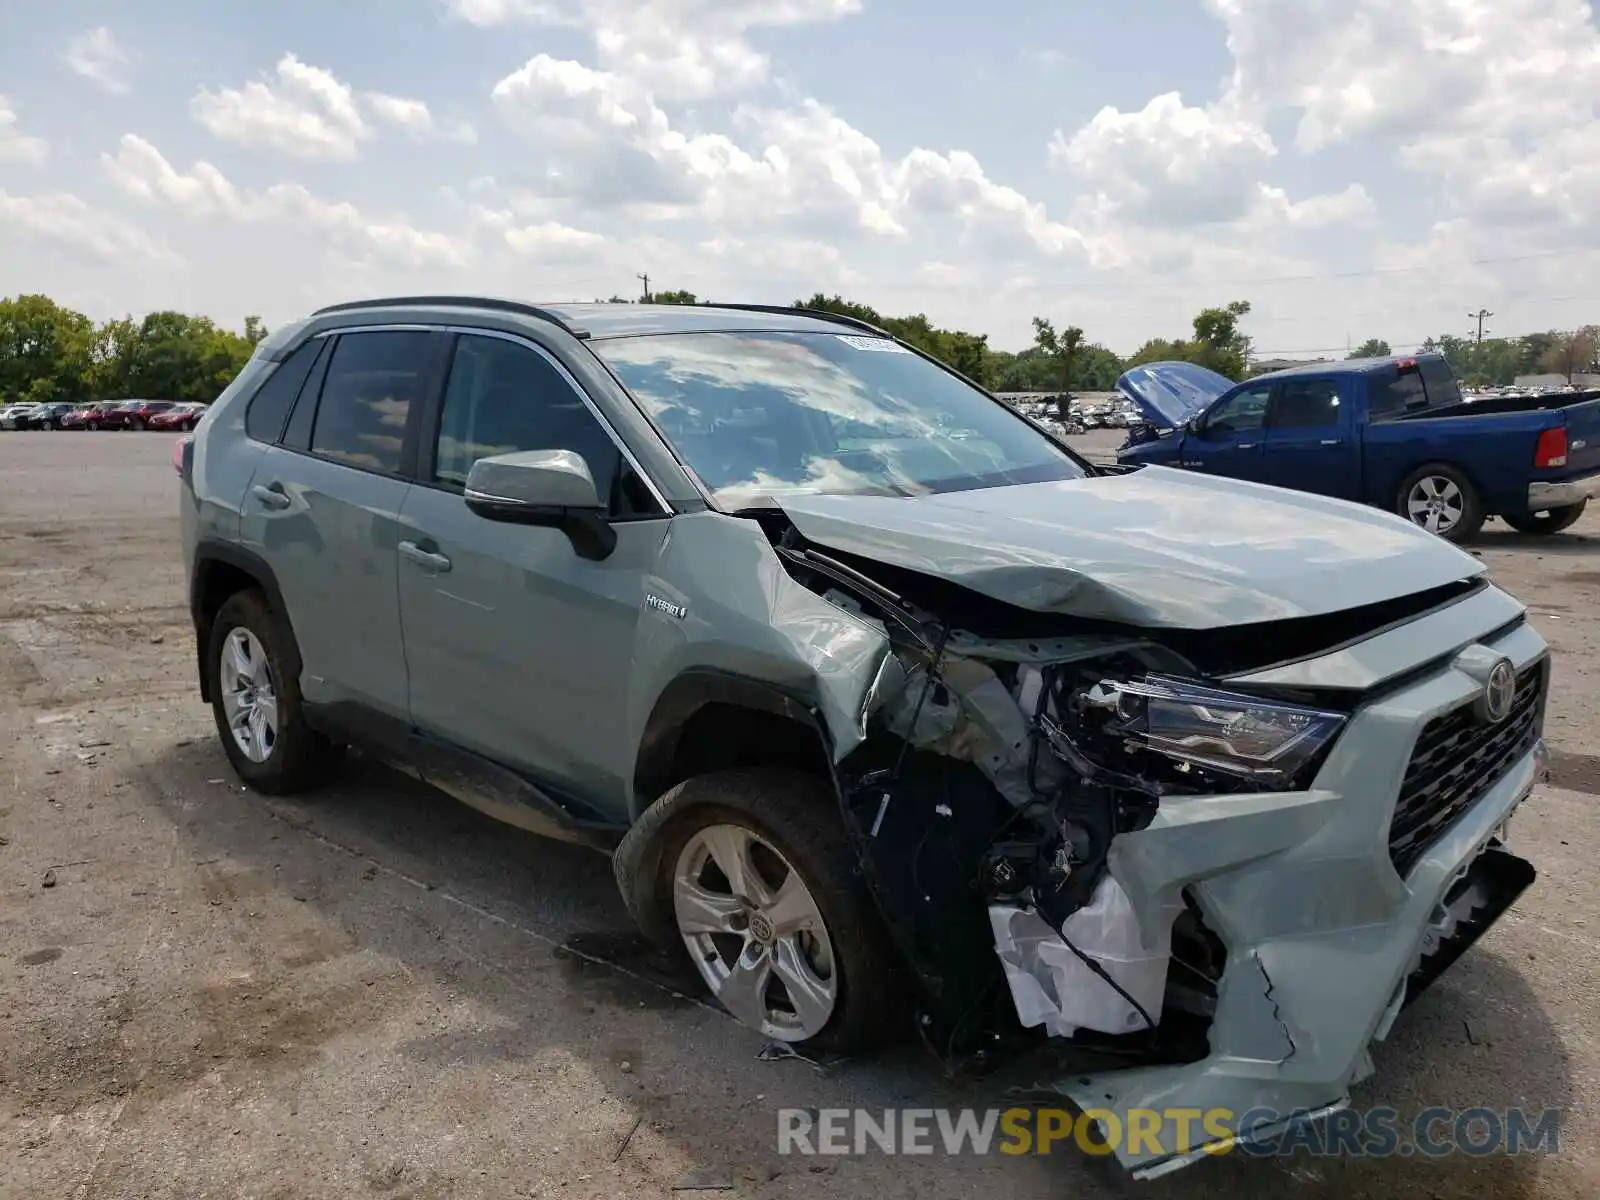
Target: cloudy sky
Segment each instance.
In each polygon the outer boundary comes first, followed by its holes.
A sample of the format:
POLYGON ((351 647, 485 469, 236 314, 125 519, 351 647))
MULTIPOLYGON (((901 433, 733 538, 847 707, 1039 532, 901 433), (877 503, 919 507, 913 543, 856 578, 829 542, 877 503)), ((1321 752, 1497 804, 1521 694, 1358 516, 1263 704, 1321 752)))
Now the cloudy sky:
POLYGON ((1589 0, 747 0, 286 0, 251 4, 197 0, 7 2, 0 45, 0 294, 41 290, 100 317, 174 306, 237 324, 247 312, 277 323, 326 302, 372 293, 451 288, 553 300, 637 293, 637 275, 708 298, 784 302, 820 289, 989 334, 995 346, 1021 347, 1038 312, 1125 353, 1148 337, 1181 335, 1197 307, 1244 298, 1256 307, 1247 327, 1262 352, 1323 352, 1376 334, 1400 346, 1468 328, 1468 310, 1493 309, 1492 331, 1507 334, 1600 321, 1600 32, 1589 0))

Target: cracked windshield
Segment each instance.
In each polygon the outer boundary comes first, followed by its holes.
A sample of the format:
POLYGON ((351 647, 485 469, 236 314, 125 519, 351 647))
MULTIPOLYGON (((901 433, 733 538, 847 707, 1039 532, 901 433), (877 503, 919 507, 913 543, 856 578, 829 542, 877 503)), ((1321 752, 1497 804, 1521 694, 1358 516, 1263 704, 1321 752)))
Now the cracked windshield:
POLYGON ((632 337, 595 341, 594 348, 645 406, 675 449, 724 508, 753 507, 772 497, 805 493, 911 495, 1077 478, 1085 473, 1076 461, 1028 423, 950 373, 885 338, 831 334, 709 333, 632 337))

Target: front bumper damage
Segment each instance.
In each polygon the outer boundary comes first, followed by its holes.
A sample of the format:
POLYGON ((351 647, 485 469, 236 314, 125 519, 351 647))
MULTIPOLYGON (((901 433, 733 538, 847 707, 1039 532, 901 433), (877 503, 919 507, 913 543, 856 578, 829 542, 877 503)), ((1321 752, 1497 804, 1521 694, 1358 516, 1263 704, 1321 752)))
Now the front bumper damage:
MULTIPOLYGON (((1308 1120, 1348 1105, 1350 1087, 1373 1072, 1369 1046, 1385 1037, 1399 1010, 1505 910, 1532 878, 1532 868, 1504 848, 1503 834, 1513 813, 1544 772, 1542 742, 1524 752, 1429 844, 1402 879, 1390 855, 1390 821, 1419 733, 1434 719, 1473 704, 1484 686, 1459 660, 1358 710, 1307 792, 1166 798, 1149 828, 1120 836, 1111 846, 1109 868, 1137 915, 1146 945, 1158 943, 1176 899, 1186 891, 1227 950, 1209 1037, 1209 1053, 1202 1061, 1080 1076, 1051 1085, 1081 1109, 1113 1113, 1126 1129, 1130 1113, 1194 1109, 1232 1113, 1229 1139, 1194 1148, 1115 1145, 1116 1156, 1138 1178, 1152 1178, 1243 1141, 1274 1135, 1296 1120, 1308 1120), (1240 1119, 1264 1111, 1281 1115, 1276 1127, 1240 1128, 1240 1119)), ((1490 645, 1522 671, 1544 660, 1546 647, 1535 631, 1521 624, 1490 645)))

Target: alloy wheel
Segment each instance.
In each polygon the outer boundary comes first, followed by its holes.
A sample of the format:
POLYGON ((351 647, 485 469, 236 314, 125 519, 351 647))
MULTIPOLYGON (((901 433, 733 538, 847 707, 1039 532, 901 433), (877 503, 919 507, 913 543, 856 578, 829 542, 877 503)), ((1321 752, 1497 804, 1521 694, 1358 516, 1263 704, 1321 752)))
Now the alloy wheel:
POLYGON ((270 665, 261 642, 248 628, 237 627, 223 641, 219 671, 220 693, 229 728, 239 748, 251 762, 265 763, 271 756, 278 742, 278 706, 270 665))
POLYGON ((673 903, 678 929, 698 970, 719 1001, 739 1021, 778 1041, 799 1042, 813 1038, 827 1026, 839 1001, 839 980, 831 941, 819 907, 801 875, 771 843, 745 826, 723 823, 696 830, 679 855, 673 881, 673 903))
POLYGON ((1408 493, 1406 503, 1407 515, 1412 522, 1429 531, 1441 535, 1447 533, 1460 523, 1465 509, 1465 498, 1460 487, 1446 476, 1430 475, 1417 480, 1408 493))

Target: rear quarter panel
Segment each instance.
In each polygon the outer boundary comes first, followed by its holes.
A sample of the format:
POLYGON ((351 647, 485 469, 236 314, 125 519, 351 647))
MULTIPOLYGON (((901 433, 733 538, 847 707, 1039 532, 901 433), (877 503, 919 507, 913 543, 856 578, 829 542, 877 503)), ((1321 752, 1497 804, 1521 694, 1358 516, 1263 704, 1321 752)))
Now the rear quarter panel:
POLYGON ((1525 511, 1528 482, 1536 476, 1532 467, 1538 434, 1561 423, 1561 414, 1555 410, 1518 413, 1429 417, 1364 425, 1363 454, 1368 502, 1392 509, 1400 486, 1408 474, 1425 464, 1436 462, 1451 464, 1461 469, 1478 489, 1488 513, 1525 511))
POLYGON ((1562 410, 1568 433, 1568 462, 1566 467, 1552 472, 1539 472, 1537 477, 1557 479, 1586 476, 1600 472, 1600 397, 1583 401, 1562 410))

